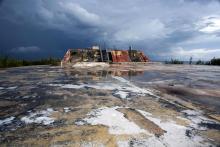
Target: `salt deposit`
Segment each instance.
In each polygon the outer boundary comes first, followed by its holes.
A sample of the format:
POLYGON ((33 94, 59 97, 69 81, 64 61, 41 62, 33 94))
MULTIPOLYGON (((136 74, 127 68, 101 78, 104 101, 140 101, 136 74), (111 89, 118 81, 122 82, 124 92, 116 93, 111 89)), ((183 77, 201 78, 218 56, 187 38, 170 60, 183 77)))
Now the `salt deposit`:
POLYGON ((190 137, 186 136, 187 129, 188 130, 193 129, 188 127, 176 124, 174 121, 165 121, 165 122, 158 118, 152 117, 152 115, 147 115, 150 113, 138 110, 139 114, 140 113, 146 118, 150 120, 156 124, 164 130, 168 132, 159 138, 160 142, 158 142, 158 138, 154 137, 150 137, 149 139, 143 140, 141 141, 145 144, 151 144, 155 146, 167 146, 174 147, 178 146, 179 147, 183 147, 188 146, 186 147, 203 146, 208 146, 212 145, 204 141, 206 140, 200 136, 195 135, 190 137))
POLYGON ((214 124, 218 124, 219 126, 219 123, 211 119, 207 118, 204 116, 203 115, 202 111, 189 110, 185 110, 181 112, 184 113, 187 119, 188 118, 191 122, 190 126, 199 130, 206 130, 207 128, 200 125, 203 123, 214 124))
POLYGON ((70 108, 66 107, 63 108, 65 113, 67 113, 71 111, 70 108))
POLYGON ((109 133, 112 134, 132 134, 147 133, 147 131, 141 128, 133 122, 130 121, 124 117, 124 114, 116 110, 118 108, 116 107, 111 108, 105 107, 103 108, 102 108, 94 110, 88 114, 88 118, 84 118, 83 121, 77 122, 75 123, 79 125, 81 125, 86 124, 82 122, 85 122, 92 125, 104 125, 109 127, 109 133))
POLYGON ((22 121, 26 123, 27 124, 34 123, 48 125, 54 122, 54 118, 52 118, 50 117, 52 113, 53 112, 54 112, 52 108, 48 108, 47 110, 40 111, 33 113, 29 113, 29 115, 27 116, 22 117, 21 120, 22 121))
POLYGON ((0 121, 0 127, 2 125, 9 124, 16 118, 12 116, 11 117, 1 120, 0 121))
POLYGON ((9 90, 13 90, 17 88, 17 86, 13 86, 11 87, 0 87, 0 90, 4 90, 5 89, 9 90))
POLYGON ((8 87, 7 90, 13 90, 17 88, 17 86, 11 86, 13 87, 8 87))
POLYGON ((85 87, 85 85, 84 84, 80 85, 68 84, 49 84, 49 86, 55 86, 64 88, 75 89, 80 89, 85 87))
POLYGON ((157 97, 151 90, 147 89, 141 88, 133 84, 129 81, 123 78, 115 76, 113 76, 111 77, 117 80, 115 83, 101 82, 93 84, 86 84, 82 83, 74 84, 48 84, 51 86, 56 86, 64 88, 76 89, 87 88, 92 88, 102 90, 110 90, 112 91, 112 95, 123 99, 128 98, 134 97, 137 96, 141 96, 150 95, 156 97, 157 97))
POLYGON ((88 114, 88 117, 83 119, 76 122, 74 123, 77 125, 83 125, 87 124, 94 125, 103 125, 109 127, 109 132, 110 134, 119 135, 125 134, 129 135, 133 135, 142 133, 147 135, 151 137, 147 138, 137 138, 133 137, 134 140, 118 140, 117 142, 118 146, 129 146, 132 141, 132 146, 143 146, 143 147, 147 145, 149 146, 166 147, 166 146, 173 147, 180 146, 178 147, 182 147, 189 146, 187 147, 202 146, 210 146, 211 144, 206 142, 206 140, 200 136, 196 135, 190 137, 186 135, 187 130, 191 129, 193 128, 189 128, 186 126, 179 125, 172 121, 162 121, 161 119, 153 117, 151 113, 140 110, 136 110, 147 119, 151 121, 157 125, 161 128, 166 131, 166 133, 158 138, 153 134, 149 133, 147 130, 141 129, 138 125, 133 122, 130 121, 124 117, 124 114, 116 110, 116 109, 120 107, 114 107, 110 108, 108 107, 105 107, 94 110, 88 114))
POLYGON ((125 85, 120 89, 118 90, 123 91, 129 91, 133 93, 135 93, 140 96, 144 96, 148 94, 149 95, 156 97, 159 97, 157 96, 150 91, 152 90, 141 88, 133 84, 129 81, 121 77, 116 76, 112 76, 113 78, 119 81, 125 85))

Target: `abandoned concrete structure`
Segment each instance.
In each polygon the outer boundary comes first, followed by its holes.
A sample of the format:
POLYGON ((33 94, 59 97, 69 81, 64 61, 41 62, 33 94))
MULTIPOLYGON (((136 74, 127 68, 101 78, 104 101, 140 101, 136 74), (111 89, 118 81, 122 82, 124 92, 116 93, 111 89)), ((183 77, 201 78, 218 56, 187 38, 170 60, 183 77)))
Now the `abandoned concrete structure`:
POLYGON ((67 63, 86 62, 107 62, 111 63, 124 62, 148 62, 149 60, 150 59, 146 56, 145 56, 143 52, 136 50, 131 49, 131 47, 127 50, 109 49, 102 50, 99 46, 94 46, 90 48, 80 49, 69 49, 64 56, 63 60, 62 61, 63 63, 67 63))

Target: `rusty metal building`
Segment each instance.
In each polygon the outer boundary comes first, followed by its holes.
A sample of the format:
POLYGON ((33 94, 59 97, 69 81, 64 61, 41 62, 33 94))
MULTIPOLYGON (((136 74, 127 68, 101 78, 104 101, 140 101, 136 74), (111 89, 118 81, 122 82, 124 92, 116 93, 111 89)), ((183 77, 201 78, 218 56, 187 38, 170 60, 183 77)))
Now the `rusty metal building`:
POLYGON ((148 62, 149 60, 150 59, 146 56, 145 56, 143 52, 136 50, 130 50, 132 49, 126 50, 116 50, 108 49, 102 50, 98 47, 96 46, 94 47, 82 49, 69 49, 64 56, 63 61, 65 63, 70 62, 68 63, 85 62, 111 62, 115 63, 120 62, 148 62))

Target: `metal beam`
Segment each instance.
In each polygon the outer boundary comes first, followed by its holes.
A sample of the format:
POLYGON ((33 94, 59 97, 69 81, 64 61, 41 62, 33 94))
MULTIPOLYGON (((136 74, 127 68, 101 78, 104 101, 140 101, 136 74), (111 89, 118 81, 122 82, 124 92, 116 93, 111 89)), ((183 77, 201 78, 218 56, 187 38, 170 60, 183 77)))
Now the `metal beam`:
POLYGON ((101 62, 103 62, 103 56, 101 46, 99 48, 100 50, 101 62))

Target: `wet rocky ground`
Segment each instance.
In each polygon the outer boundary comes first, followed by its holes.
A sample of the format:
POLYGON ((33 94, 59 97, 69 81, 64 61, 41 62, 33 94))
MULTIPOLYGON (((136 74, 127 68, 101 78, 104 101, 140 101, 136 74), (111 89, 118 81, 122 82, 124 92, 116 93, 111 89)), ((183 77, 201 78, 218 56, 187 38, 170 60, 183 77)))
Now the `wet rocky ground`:
POLYGON ((86 68, 80 69, 68 68, 64 68, 53 66, 34 66, 4 69, 0 69, 0 146, 96 146, 120 146, 124 147, 129 146, 141 147, 152 146, 161 147, 192 146, 220 146, 220 67, 214 66, 178 65, 167 65, 156 63, 150 63, 148 64, 133 64, 112 65, 107 68, 86 68))

